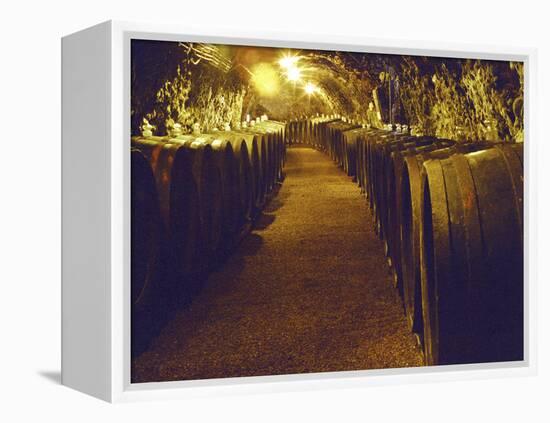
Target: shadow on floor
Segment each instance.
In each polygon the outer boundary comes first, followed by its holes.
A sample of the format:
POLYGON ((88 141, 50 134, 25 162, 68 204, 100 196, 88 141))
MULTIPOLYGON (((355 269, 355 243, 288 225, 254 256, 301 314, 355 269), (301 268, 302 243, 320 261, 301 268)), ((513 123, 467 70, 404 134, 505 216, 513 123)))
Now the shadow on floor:
POLYGON ((262 213, 258 217, 254 224, 254 230, 264 230, 272 224, 275 220, 276 216, 272 214, 268 214, 262 213))
POLYGON ((272 213, 276 211, 284 205, 284 200, 288 197, 288 193, 280 193, 281 185, 277 184, 270 198, 265 206, 263 211, 267 213, 272 213))
POLYGON ((38 371, 37 373, 38 375, 52 383, 57 384, 61 384, 61 373, 58 369, 54 371, 38 371))

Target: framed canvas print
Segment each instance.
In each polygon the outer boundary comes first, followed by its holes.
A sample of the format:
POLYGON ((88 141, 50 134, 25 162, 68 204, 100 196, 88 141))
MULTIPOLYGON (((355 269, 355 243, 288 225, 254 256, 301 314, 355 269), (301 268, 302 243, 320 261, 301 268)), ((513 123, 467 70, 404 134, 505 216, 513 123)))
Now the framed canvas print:
POLYGON ((535 371, 533 324, 534 308, 531 245, 533 135, 530 131, 535 53, 526 49, 444 45, 289 34, 227 34, 216 30, 108 22, 62 38, 63 138, 63 240, 62 383, 108 401, 241 392, 296 389, 526 374, 535 371))

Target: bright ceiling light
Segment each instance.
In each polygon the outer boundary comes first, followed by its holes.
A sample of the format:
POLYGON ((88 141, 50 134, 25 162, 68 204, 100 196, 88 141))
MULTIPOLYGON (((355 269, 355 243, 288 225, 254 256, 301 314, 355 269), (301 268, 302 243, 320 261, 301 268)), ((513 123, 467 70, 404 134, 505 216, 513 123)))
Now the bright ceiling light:
POLYGON ((287 54, 281 58, 278 62, 280 66, 284 69, 284 73, 289 81, 294 82, 298 82, 301 78, 301 71, 297 64, 300 59, 300 56, 287 54))
POLYGON ((288 69, 286 73, 287 79, 290 81, 295 82, 299 81, 301 77, 301 73, 300 69, 294 66, 293 66, 289 68, 288 69))
POLYGON ((296 64, 300 58, 297 56, 286 55, 279 60, 279 65, 287 70, 296 67, 296 64))
POLYGON ((307 82, 304 88, 305 92, 309 95, 310 95, 316 92, 318 89, 313 83, 309 82, 307 82))

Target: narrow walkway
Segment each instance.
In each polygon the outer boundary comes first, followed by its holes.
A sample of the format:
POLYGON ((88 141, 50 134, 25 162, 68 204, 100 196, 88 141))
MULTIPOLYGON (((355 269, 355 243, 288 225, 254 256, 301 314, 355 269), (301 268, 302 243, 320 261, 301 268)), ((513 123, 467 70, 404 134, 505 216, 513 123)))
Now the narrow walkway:
POLYGON ((285 180, 281 189, 268 206, 254 231, 246 238, 221 271, 211 275, 204 290, 187 310, 180 312, 153 343, 152 347, 133 362, 133 378, 135 382, 177 380, 418 366, 422 363, 421 355, 413 337, 408 330, 398 295, 392 286, 381 243, 373 231, 368 208, 356 185, 322 153, 308 148, 290 148, 288 152, 285 180))

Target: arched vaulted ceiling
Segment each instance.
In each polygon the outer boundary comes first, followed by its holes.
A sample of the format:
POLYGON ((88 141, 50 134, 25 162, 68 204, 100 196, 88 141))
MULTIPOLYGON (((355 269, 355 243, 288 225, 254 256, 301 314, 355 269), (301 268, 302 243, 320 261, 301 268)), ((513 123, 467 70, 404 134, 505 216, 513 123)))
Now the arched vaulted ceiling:
POLYGON ((385 122, 409 124, 419 132, 451 138, 462 137, 469 139, 499 136, 503 139, 520 139, 523 133, 523 67, 521 63, 481 61, 313 50, 294 50, 271 48, 133 40, 132 45, 132 132, 137 133, 144 117, 156 125, 158 133, 163 133, 167 120, 177 121, 189 130, 196 122, 205 130, 230 124, 235 125, 248 115, 257 116, 265 113, 272 119, 285 120, 315 114, 340 114, 362 122, 366 118, 369 105, 373 101, 385 122))

